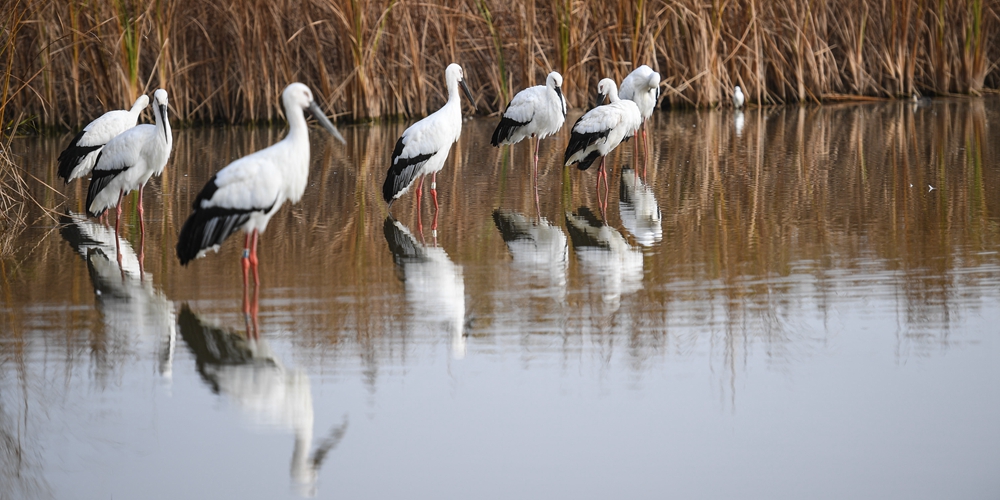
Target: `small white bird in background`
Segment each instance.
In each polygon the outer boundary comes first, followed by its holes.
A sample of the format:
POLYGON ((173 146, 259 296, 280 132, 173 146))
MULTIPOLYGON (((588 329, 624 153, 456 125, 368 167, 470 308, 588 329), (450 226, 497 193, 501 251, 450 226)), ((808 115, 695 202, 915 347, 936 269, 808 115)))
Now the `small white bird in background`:
POLYGON ((745 98, 740 86, 735 86, 733 97, 733 104, 736 109, 740 109, 744 106, 745 98))
POLYGON ((436 173, 442 169, 450 151, 451 145, 460 139, 462 124, 460 86, 475 110, 474 98, 465 82, 463 70, 458 64, 452 63, 446 69, 445 74, 448 96, 446 104, 436 112, 420 120, 406 129, 396 143, 383 186, 383 197, 390 209, 393 202, 407 192, 415 180, 420 179, 417 188, 417 198, 418 214, 424 175, 432 174, 431 193, 437 211, 436 173))
POLYGON ((642 120, 640 112, 635 102, 619 98, 615 82, 608 78, 600 80, 598 86, 599 98, 603 100, 605 96, 610 100, 609 104, 597 106, 581 116, 573 126, 571 136, 564 157, 565 166, 576 164, 579 170, 587 170, 599 156, 601 160, 598 175, 597 191, 600 200, 600 182, 603 177, 605 184, 605 199, 602 203, 602 209, 606 209, 607 193, 609 189, 605 165, 605 157, 624 140, 632 136, 640 127, 642 120))
POLYGON ((253 267, 255 284, 259 284, 256 250, 258 235, 264 231, 270 219, 286 200, 296 204, 302 197, 308 180, 310 153, 308 127, 304 113, 307 109, 330 134, 344 144, 344 139, 315 102, 311 90, 303 83, 291 83, 282 92, 282 102, 289 129, 284 139, 268 147, 234 161, 215 174, 204 187, 195 199, 192 212, 182 227, 176 248, 178 257, 182 266, 204 255, 208 249, 216 250, 232 234, 242 229, 246 234, 242 264, 246 287, 248 268, 253 267))
MULTIPOLYGON (((108 208, 115 207, 117 215, 115 227, 116 236, 119 232, 123 196, 133 191, 139 189, 138 209, 140 224, 140 231, 144 236, 143 207, 143 194, 144 186, 153 175, 160 175, 166 164, 172 149, 172 134, 168 118, 168 96, 165 90, 159 89, 154 92, 153 105, 155 124, 142 124, 129 129, 110 140, 103 148, 99 154, 93 169, 86 202, 87 212, 94 217, 100 217, 108 208)), ((140 243, 140 254, 143 247, 140 243)))
POLYGON ((565 99, 561 89, 563 78, 558 72, 553 71, 546 77, 546 84, 527 88, 517 93, 507 106, 492 136, 491 143, 495 148, 505 144, 513 145, 528 137, 535 137, 534 160, 534 176, 537 187, 538 161, 538 147, 540 140, 558 132, 564 123, 567 110, 565 99))
POLYGON ((75 136, 69 144, 60 154, 58 158, 59 165, 58 174, 66 183, 89 174, 93 168, 97 158, 105 144, 116 136, 129 129, 135 127, 137 120, 143 109, 147 107, 149 100, 148 96, 142 94, 134 103, 130 110, 115 110, 107 112, 91 122, 80 132, 75 136))
MULTIPOLYGON (((659 90, 660 78, 659 74, 646 65, 641 65, 632 72, 622 81, 619 95, 620 99, 634 101, 639 109, 642 118, 641 135, 643 154, 643 175, 645 176, 646 166, 648 155, 648 144, 645 123, 655 110, 660 94, 659 90)), ((633 148, 637 155, 638 144, 633 148)))

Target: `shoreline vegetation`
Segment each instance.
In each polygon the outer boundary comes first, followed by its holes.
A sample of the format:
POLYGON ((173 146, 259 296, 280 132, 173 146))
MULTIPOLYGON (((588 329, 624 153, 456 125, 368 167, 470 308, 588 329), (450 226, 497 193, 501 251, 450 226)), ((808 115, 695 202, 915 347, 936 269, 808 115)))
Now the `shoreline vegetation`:
POLYGON ((107 110, 124 108, 140 94, 164 87, 170 92, 171 106, 177 124, 267 123, 281 118, 276 103, 286 83, 299 80, 312 88, 325 112, 344 122, 425 115, 444 101, 443 69, 451 61, 462 64, 482 114, 501 111, 516 90, 543 82, 548 70, 563 73, 565 97, 572 108, 587 107, 598 79, 607 76, 619 81, 639 64, 649 64, 662 74, 662 107, 728 105, 733 86, 741 85, 750 103, 762 105, 952 94, 978 95, 1000 87, 1000 0, 633 0, 557 0, 553 2, 480 0, 269 0, 155 1, 121 0, 13 0, 6 3, 0 53, 6 71, 0 70, 0 121, 5 135, 19 130, 77 129, 107 110))
POLYGON ((979 95, 1000 89, 1000 0, 556 0, 548 3, 535 0, 184 0, 9 0, 0 7, 0 228, 24 226, 25 176, 9 153, 9 141, 15 134, 76 130, 106 111, 126 107, 139 95, 163 87, 169 92, 174 124, 179 126, 199 124, 265 124, 280 121, 279 94, 290 81, 309 84, 325 112, 341 121, 359 122, 424 116, 444 102, 443 70, 452 60, 462 65, 481 114, 501 112, 516 91, 542 82, 550 70, 564 75, 563 91, 571 108, 587 108, 599 78, 620 80, 639 64, 648 64, 662 74, 661 107, 728 107, 733 86, 740 85, 752 105, 834 102, 932 95, 979 95))

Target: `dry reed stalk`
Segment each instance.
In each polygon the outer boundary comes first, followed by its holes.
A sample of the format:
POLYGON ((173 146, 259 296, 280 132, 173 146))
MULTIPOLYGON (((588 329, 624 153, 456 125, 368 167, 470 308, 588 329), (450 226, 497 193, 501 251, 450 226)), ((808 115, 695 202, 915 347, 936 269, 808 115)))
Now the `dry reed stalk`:
POLYGON ((500 111, 515 90, 539 83, 547 71, 558 70, 564 75, 564 90, 571 107, 587 107, 595 84, 602 76, 620 79, 638 64, 648 64, 662 73, 666 104, 707 106, 727 103, 733 86, 741 85, 751 100, 762 104, 814 100, 836 95, 907 96, 915 90, 927 93, 977 93, 1000 84, 1000 0, 667 0, 560 0, 540 9, 534 0, 308 0, 304 2, 243 0, 138 3, 134 0, 108 2, 19 0, 0 6, 0 17, 17 21, 8 56, 13 85, 31 81, 11 102, 38 126, 78 127, 104 111, 129 104, 136 94, 161 86, 170 90, 173 113, 182 122, 263 122, 278 119, 277 102, 281 90, 289 81, 303 81, 320 94, 328 112, 356 120, 426 114, 444 101, 440 78, 446 63, 461 62, 475 88, 481 113, 500 111))

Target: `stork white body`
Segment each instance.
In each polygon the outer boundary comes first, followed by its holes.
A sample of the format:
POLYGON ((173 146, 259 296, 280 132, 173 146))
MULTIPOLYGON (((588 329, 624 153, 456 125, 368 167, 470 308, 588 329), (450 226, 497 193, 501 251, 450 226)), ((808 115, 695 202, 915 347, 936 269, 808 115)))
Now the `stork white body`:
MULTIPOLYGON (((642 122, 640 139, 642 143, 643 153, 643 171, 645 176, 646 165, 648 156, 648 144, 645 123, 655 110, 659 97, 660 75, 646 65, 640 65, 622 81, 619 97, 624 100, 630 100, 635 102, 640 112, 642 122)), ((638 155, 638 140, 633 149, 635 157, 638 155)))
POLYGON ((164 168, 170 155, 172 147, 172 134, 167 114, 167 92, 159 88, 154 94, 153 103, 155 124, 145 124, 133 127, 114 137, 103 147, 94 166, 86 204, 89 214, 96 217, 104 213, 108 208, 117 207, 119 215, 121 211, 120 203, 121 197, 136 189, 140 189, 139 209, 142 214, 142 188, 153 175, 159 175, 164 168))
POLYGON ((445 71, 448 99, 445 105, 437 111, 415 123, 405 130, 395 145, 390 166, 383 185, 383 198, 389 205, 407 192, 415 180, 421 178, 421 183, 418 187, 418 199, 423 176, 430 174, 434 176, 431 188, 436 201, 436 173, 443 168, 451 147, 460 138, 462 126, 460 86, 474 107, 473 98, 464 81, 463 70, 458 64, 451 63, 445 71))
POLYGON ((735 108, 738 109, 742 108, 745 102, 745 97, 740 87, 736 86, 734 91, 733 98, 733 103, 735 108))
POLYGON ((545 85, 534 86, 518 92, 508 105, 501 118, 493 134, 491 143, 495 148, 503 144, 515 144, 527 137, 535 137, 534 158, 534 175, 537 180, 538 146, 540 140, 559 131, 564 123, 567 110, 565 99, 561 89, 563 79, 558 72, 550 72, 547 77, 545 85))
POLYGON ((597 193, 599 199, 601 192, 601 179, 604 178, 604 201, 601 202, 602 208, 607 204, 608 188, 608 178, 604 166, 604 158, 625 139, 634 135, 642 124, 642 116, 639 112, 639 107, 632 101, 618 97, 618 89, 613 79, 606 78, 597 83, 597 92, 611 100, 610 104, 603 104, 585 113, 574 123, 564 158, 567 166, 577 163, 580 170, 587 170, 597 157, 601 157, 601 165, 597 172, 597 193))
POLYGON ((602 209, 606 204, 609 187, 605 167, 605 157, 625 139, 632 136, 639 128, 642 122, 641 114, 634 101, 619 99, 616 86, 613 80, 606 78, 600 81, 598 85, 599 94, 606 96, 611 102, 606 105, 600 105, 581 116, 573 126, 571 136, 564 157, 566 166, 577 164, 580 170, 586 170, 600 156, 601 162, 598 172, 597 189, 600 198, 600 183, 603 178, 605 185, 602 209))
POLYGON ((558 72, 550 72, 546 79, 546 84, 530 87, 518 92, 508 105, 501 118, 500 122, 494 132, 491 143, 497 147, 502 144, 515 144, 528 137, 535 137, 540 140, 558 132, 564 123, 567 110, 565 100, 561 88, 563 79, 558 72))
POLYGON ((619 95, 620 99, 634 101, 640 112, 642 121, 645 122, 652 114, 655 109, 659 96, 660 75, 646 65, 641 65, 628 75, 621 83, 619 95))
POLYGON ((137 120, 143 109, 147 107, 149 100, 148 96, 142 94, 135 102, 130 110, 119 110, 109 111, 91 122, 80 131, 58 157, 59 165, 58 174, 67 183, 75 179, 88 175, 94 167, 97 158, 105 144, 118 135, 136 126, 137 120))
POLYGON ((611 103, 593 108, 578 119, 572 128, 571 137, 565 155, 565 165, 578 164, 579 170, 586 170, 599 157, 603 158, 621 143, 625 139, 632 136, 638 130, 642 120, 640 112, 635 102, 619 98, 616 85, 613 80, 607 78, 600 81, 598 87, 599 93, 608 97, 611 103))
POLYGON ((273 145, 232 162, 213 176, 198 195, 193 204, 193 211, 181 229, 177 246, 177 254, 182 265, 204 255, 208 249, 216 250, 231 234, 241 229, 247 233, 247 246, 244 256, 244 272, 252 264, 256 273, 256 235, 265 230, 269 221, 285 202, 297 203, 303 195, 308 179, 310 149, 307 124, 304 111, 308 109, 332 135, 342 142, 343 138, 318 107, 309 88, 302 83, 291 83, 282 92, 282 102, 289 127, 286 137, 273 145), (249 253, 250 235, 254 235, 252 253, 249 253))

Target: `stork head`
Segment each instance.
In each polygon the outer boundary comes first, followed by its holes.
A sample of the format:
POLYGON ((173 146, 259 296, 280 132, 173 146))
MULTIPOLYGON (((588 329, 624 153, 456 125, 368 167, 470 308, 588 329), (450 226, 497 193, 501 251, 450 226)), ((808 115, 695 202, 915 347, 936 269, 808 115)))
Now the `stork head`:
POLYGON ((654 71, 649 74, 647 81, 647 84, 650 89, 658 89, 660 82, 660 74, 654 71))
POLYGON ((166 143, 171 144, 171 139, 168 129, 168 121, 167 117, 168 109, 168 94, 164 89, 160 88, 155 91, 153 95, 154 114, 155 114, 162 129, 166 143))
POLYGON ((597 100, 599 105, 603 103, 605 96, 612 102, 619 101, 617 85, 611 78, 603 78, 598 84, 598 91, 597 100))
POLYGON ((149 103, 149 98, 146 94, 142 94, 137 98, 132 107, 131 110, 133 113, 141 111, 147 107, 149 103))
POLYGON ((456 63, 450 63, 446 69, 446 81, 450 92, 453 85, 457 84, 465 94, 473 108, 476 109, 475 101, 464 79, 464 71, 460 65, 456 63))
POLYGON ((553 71, 548 74, 546 80, 546 85, 551 88, 556 89, 560 89, 563 83, 563 79, 560 73, 553 71))
POLYGON ((328 119, 324 113, 315 101, 312 93, 307 85, 296 82, 288 85, 284 90, 282 94, 282 99, 286 114, 293 109, 300 109, 304 112, 308 111, 320 124, 324 128, 340 142, 346 144, 345 140, 338 130, 328 119))

